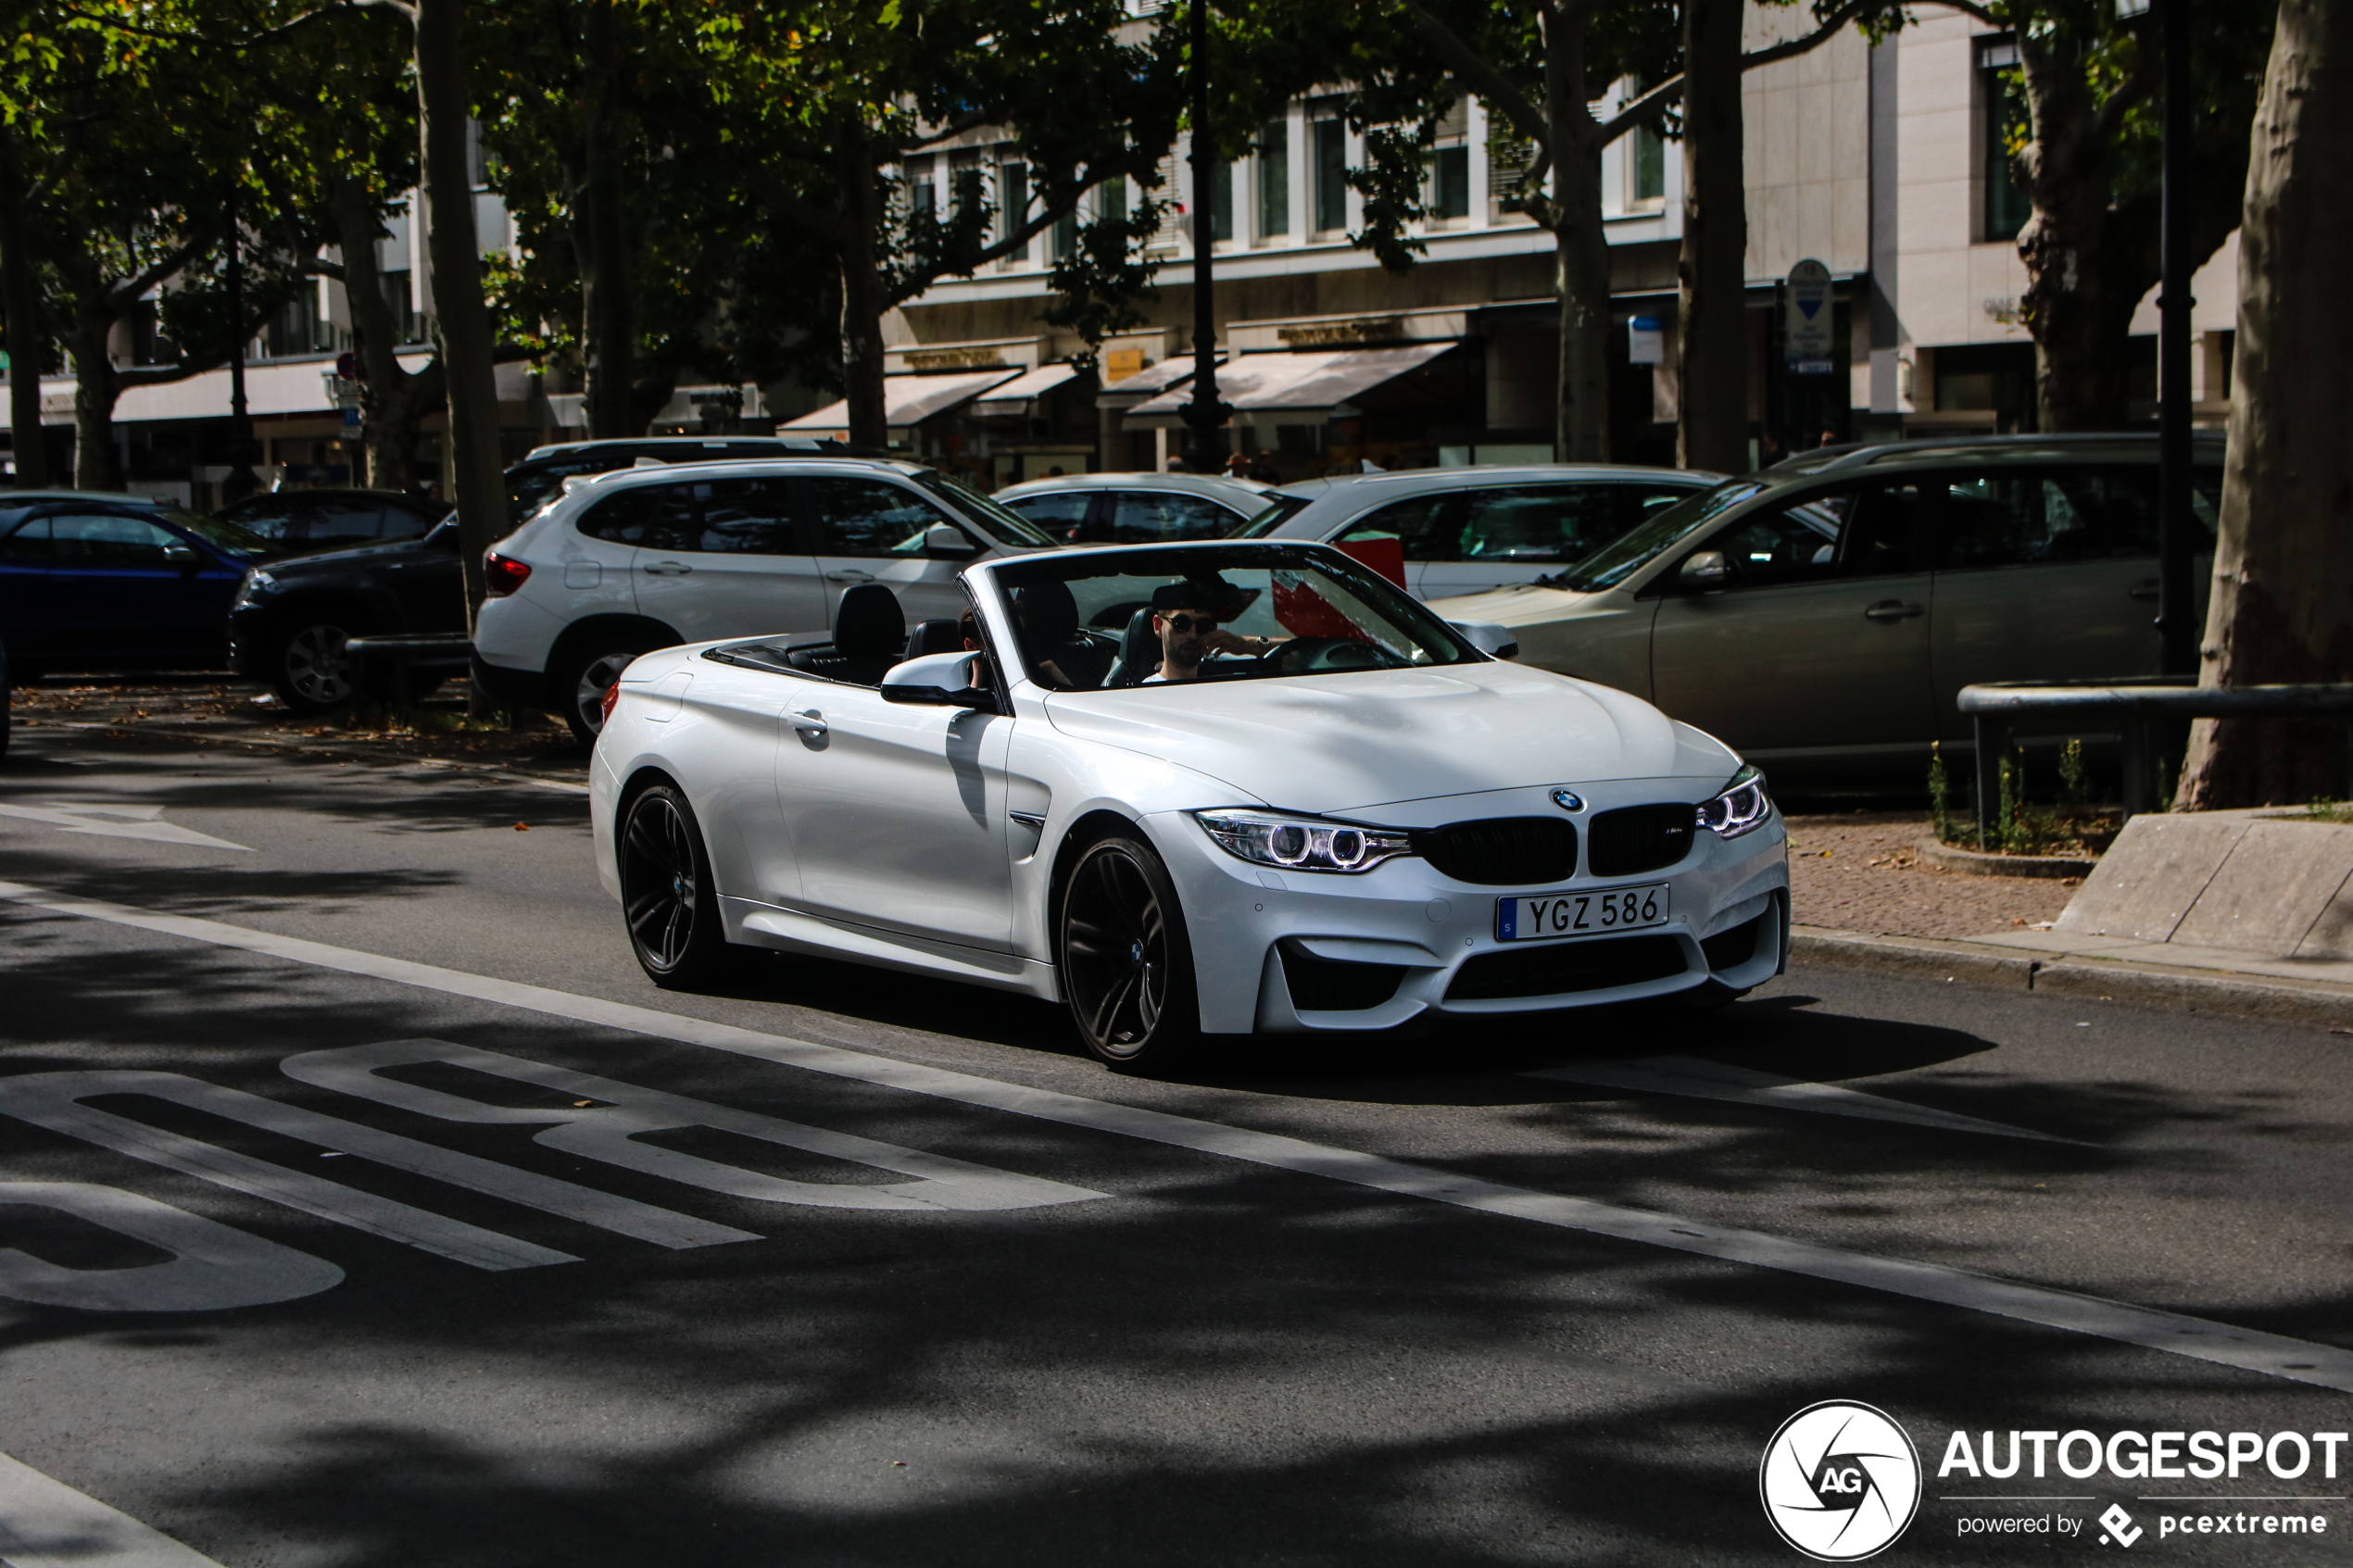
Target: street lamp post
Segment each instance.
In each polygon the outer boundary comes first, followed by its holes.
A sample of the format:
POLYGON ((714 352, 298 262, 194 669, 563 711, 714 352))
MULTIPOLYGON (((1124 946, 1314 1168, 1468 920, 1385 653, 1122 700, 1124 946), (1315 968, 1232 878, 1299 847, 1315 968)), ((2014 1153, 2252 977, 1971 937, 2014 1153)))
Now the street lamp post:
POLYGON ((249 496, 258 489, 258 478, 252 466, 256 449, 248 410, 245 376, 245 322, 241 235, 234 183, 231 184, 225 205, 228 249, 226 282, 229 307, 231 402, 231 465, 222 485, 223 502, 233 502, 249 496))
POLYGON ((1213 286, 1214 143, 1208 128, 1207 0, 1194 0, 1191 17, 1191 138, 1189 159, 1192 179, 1193 222, 1194 358, 1193 396, 1179 410, 1189 433, 1183 455, 1188 470, 1199 473, 1217 472, 1220 464, 1218 432, 1232 411, 1218 396, 1213 286))
POLYGON ((2198 671, 2201 628, 2196 622, 2192 574, 2190 340, 2191 308, 2190 216, 2193 198, 2190 145, 2193 114, 2188 31, 2190 0, 2158 0, 2156 23, 2162 32, 2164 80, 2159 319, 2159 590, 2158 624, 2162 674, 2189 676, 2198 671))

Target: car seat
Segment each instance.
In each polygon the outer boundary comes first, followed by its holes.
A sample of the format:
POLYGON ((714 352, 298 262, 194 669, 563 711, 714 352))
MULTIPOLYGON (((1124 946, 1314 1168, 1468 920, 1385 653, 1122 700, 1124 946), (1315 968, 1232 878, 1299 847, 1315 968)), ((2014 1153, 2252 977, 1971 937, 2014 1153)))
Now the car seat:
POLYGON ((837 610, 833 644, 794 649, 787 657, 791 666, 828 680, 877 687, 887 671, 902 660, 909 635, 902 610, 893 592, 881 583, 852 586, 844 593, 837 610))
POLYGON ((1137 609, 1129 619, 1121 639, 1119 659, 1112 673, 1104 683, 1105 687, 1123 687, 1139 684, 1158 669, 1163 659, 1162 641, 1153 630, 1154 612, 1148 605, 1137 609))
POLYGON ((1076 689, 1090 690, 1102 684, 1110 661, 1101 649, 1080 632, 1080 620, 1076 600, 1067 583, 1051 580, 1015 590, 1013 600, 1024 654, 1030 667, 1051 659, 1076 689))
POLYGON ((908 637, 904 658, 911 659, 930 655, 964 652, 964 636, 960 621, 950 619, 936 619, 918 622, 908 637))

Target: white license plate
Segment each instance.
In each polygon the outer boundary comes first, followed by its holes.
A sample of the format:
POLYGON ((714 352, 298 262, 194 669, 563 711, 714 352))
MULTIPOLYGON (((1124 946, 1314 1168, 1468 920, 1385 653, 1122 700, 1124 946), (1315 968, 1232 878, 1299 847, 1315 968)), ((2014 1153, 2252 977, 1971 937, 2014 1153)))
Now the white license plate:
POLYGON ((1588 935, 1665 924, 1670 914, 1670 884, 1654 884, 1532 897, 1503 897, 1497 901, 1496 924, 1498 940, 1509 941, 1588 935))

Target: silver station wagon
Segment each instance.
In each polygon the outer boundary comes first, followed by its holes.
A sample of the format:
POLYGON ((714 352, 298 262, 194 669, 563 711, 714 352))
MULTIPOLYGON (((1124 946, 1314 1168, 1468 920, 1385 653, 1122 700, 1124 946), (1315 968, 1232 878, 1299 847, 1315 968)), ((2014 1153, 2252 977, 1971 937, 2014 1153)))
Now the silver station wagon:
MULTIPOLYGON (((1954 700, 1962 685, 1985 682, 2099 678, 2157 672, 2158 449, 2154 435, 1916 442, 1806 455, 1689 498, 1541 583, 1430 603, 1450 622, 1500 624, 1516 633, 1522 662, 1619 687, 1709 733, 1780 777, 1798 778, 1817 765, 1919 776, 1933 741, 1968 748, 1972 729, 1954 700)), ((2201 620, 2221 500, 2222 443, 2202 436, 2193 449, 2201 620)))

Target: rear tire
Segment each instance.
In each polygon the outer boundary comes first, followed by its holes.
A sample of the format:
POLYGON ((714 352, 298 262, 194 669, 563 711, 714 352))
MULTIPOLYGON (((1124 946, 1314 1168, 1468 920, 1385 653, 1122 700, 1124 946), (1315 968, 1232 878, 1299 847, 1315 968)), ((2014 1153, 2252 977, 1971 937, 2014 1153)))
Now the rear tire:
POLYGON ((551 693, 568 727, 584 746, 594 746, 603 721, 603 697, 627 666, 651 646, 642 641, 609 636, 585 642, 569 651, 560 664, 550 671, 551 693))
POLYGON ((1063 884, 1056 940, 1062 986, 1076 1028, 1088 1054, 1118 1071, 1161 1072, 1198 1048, 1199 1011, 1192 957, 1182 911, 1164 865, 1152 847, 1138 839, 1114 834, 1089 845, 1074 861, 1063 884))
POLYGON ((648 788, 632 800, 623 819, 617 847, 624 921, 634 954, 650 981, 666 989, 693 990, 746 972, 766 956, 763 951, 725 941, 718 897, 698 824, 684 793, 669 784, 648 788))

